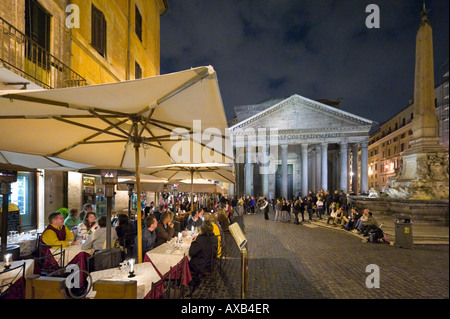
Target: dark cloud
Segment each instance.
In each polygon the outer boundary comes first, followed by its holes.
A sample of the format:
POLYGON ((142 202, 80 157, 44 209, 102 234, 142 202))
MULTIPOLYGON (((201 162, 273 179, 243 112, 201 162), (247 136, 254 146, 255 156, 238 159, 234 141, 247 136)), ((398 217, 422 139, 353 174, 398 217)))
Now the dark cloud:
MULTIPOLYGON (((217 72, 227 117, 231 119, 234 115, 233 106, 258 103, 272 97, 284 97, 296 93, 312 99, 330 98, 343 98, 342 109, 378 122, 383 122, 408 105, 408 100, 413 97, 414 79, 415 37, 419 26, 422 1, 398 0, 367 1, 361 0, 226 0, 170 0, 170 11, 161 18, 161 74, 168 73, 203 65, 212 65, 217 72), (380 29, 368 29, 365 24, 368 15, 365 11, 367 4, 376 3, 380 9, 380 29)), ((439 65, 448 59, 448 0, 427 1, 433 32, 436 76, 438 80, 439 65)))

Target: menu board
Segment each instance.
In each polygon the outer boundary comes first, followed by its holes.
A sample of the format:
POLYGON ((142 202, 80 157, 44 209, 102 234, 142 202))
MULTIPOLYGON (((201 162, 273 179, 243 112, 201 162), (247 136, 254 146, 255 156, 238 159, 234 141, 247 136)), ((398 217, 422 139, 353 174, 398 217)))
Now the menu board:
POLYGON ((247 244, 247 240, 240 227, 238 223, 233 223, 233 224, 229 226, 230 233, 231 233, 235 241, 239 248, 239 249, 243 249, 246 245, 247 244))
MULTIPOLYGON (((19 210, 17 209, 17 205, 10 203, 9 202, 8 213, 8 232, 13 231, 17 231, 19 234, 21 231, 21 219, 19 210)), ((2 212, 2 208, 0 205, 0 212, 2 212)), ((1 221, 2 219, 0 217, 0 227, 1 225, 1 221)))
POLYGON ((8 212, 8 231, 17 231, 19 234, 21 231, 21 225, 20 212, 18 211, 10 211, 12 212, 8 212))

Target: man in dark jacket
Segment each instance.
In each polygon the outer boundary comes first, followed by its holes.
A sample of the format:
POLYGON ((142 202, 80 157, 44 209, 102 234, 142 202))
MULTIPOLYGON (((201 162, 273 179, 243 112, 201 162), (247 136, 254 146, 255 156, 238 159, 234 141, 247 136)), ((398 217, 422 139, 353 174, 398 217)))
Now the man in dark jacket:
POLYGON ((335 209, 337 210, 339 207, 339 191, 338 193, 337 189, 331 197, 331 203, 334 204, 335 204, 335 209))
POLYGON ((156 234, 156 243, 155 247, 157 247, 166 242, 170 240, 174 235, 174 230, 173 225, 174 227, 173 221, 172 223, 170 213, 166 212, 161 216, 161 220, 157 223, 156 234))
POLYGON ((264 210, 264 216, 265 220, 269 220, 269 215, 268 217, 269 209, 269 203, 265 197, 263 199, 262 206, 260 208, 263 212, 264 210))
MULTIPOLYGON (((156 244, 156 231, 157 225, 158 223, 156 219, 153 215, 150 215, 146 217, 145 222, 145 226, 142 231, 142 259, 143 261, 146 253, 154 248, 156 244)), ((134 255, 137 259, 137 249, 138 245, 136 243, 134 246, 134 255)), ((137 242, 137 238, 136 236, 135 243, 137 242)))
POLYGON ((349 212, 348 211, 347 204, 347 197, 344 191, 342 189, 341 192, 339 195, 339 203, 340 207, 343 207, 345 213, 349 212))

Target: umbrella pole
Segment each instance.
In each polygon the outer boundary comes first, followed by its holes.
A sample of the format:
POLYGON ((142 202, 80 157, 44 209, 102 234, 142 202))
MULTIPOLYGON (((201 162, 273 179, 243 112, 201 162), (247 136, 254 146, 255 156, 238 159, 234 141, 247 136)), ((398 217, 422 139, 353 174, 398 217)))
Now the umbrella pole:
MULTIPOLYGON (((141 193, 140 172, 139 165, 140 167, 139 154, 139 150, 140 144, 136 141, 134 145, 135 151, 135 158, 136 172, 137 204, 137 243, 138 251, 137 249, 138 257, 138 263, 142 263, 142 229, 141 202, 140 197, 141 193)), ((135 126, 135 133, 137 133, 137 126, 135 126)))

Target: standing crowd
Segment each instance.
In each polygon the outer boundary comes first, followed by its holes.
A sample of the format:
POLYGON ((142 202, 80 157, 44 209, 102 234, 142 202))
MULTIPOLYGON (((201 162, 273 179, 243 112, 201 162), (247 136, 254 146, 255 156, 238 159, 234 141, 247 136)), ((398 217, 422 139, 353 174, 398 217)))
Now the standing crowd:
POLYGON ((376 232, 379 239, 385 239, 380 225, 369 209, 365 209, 361 212, 347 202, 347 194, 343 191, 335 191, 331 193, 328 191, 321 190, 316 193, 309 191, 308 195, 304 197, 294 197, 290 200, 283 197, 271 199, 270 204, 265 197, 261 196, 257 199, 253 196, 242 196, 237 202, 235 209, 238 215, 245 214, 254 214, 259 211, 263 211, 266 220, 268 220, 268 207, 272 206, 275 216, 274 218, 275 222, 280 222, 297 224, 308 223, 315 220, 325 220, 334 227, 341 227, 346 230, 356 232, 366 237, 372 232, 376 232))

